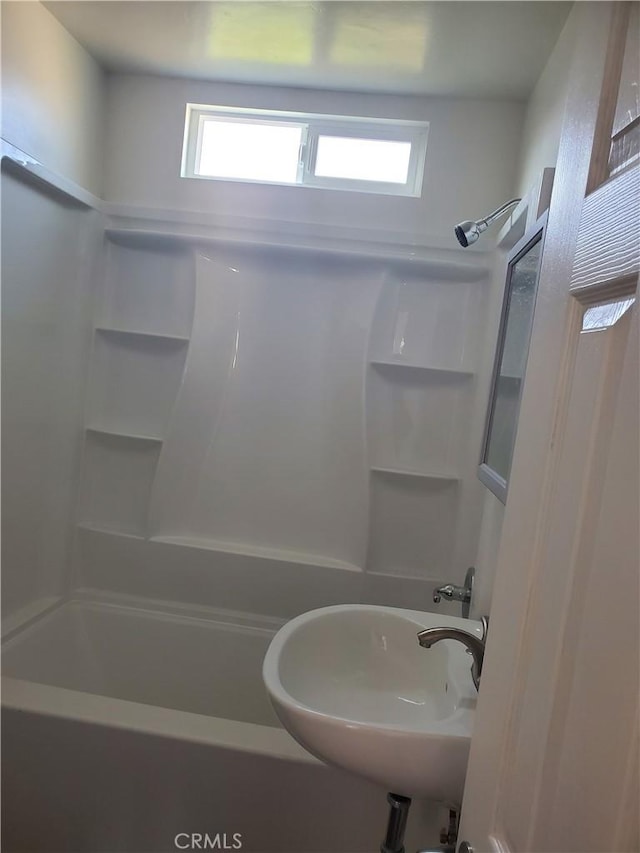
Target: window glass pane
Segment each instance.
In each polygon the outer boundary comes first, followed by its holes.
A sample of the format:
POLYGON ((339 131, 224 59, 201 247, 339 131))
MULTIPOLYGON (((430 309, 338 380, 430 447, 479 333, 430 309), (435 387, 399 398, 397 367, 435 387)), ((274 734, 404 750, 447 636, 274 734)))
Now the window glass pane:
POLYGON ((315 168, 315 176, 404 184, 407 182, 411 147, 411 142, 405 142, 319 135, 315 168))
POLYGON ((198 175, 221 178, 231 178, 296 184, 302 127, 294 125, 274 125, 209 119, 203 123, 200 158, 195 171, 198 175))

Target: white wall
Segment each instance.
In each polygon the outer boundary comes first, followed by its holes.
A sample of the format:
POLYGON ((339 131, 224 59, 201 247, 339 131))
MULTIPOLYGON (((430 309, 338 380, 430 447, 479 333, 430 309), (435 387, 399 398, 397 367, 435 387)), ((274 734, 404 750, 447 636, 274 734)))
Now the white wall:
POLYGON ((7 168, 6 160, 2 172, 2 552, 2 616, 25 617, 50 603, 51 598, 63 594, 70 582, 70 547, 82 438, 84 376, 90 342, 91 264, 103 233, 99 213, 68 202, 64 197, 26 179, 23 171, 7 168))
POLYGON ((109 76, 105 173, 105 196, 108 201, 123 204, 221 214, 391 230, 404 238, 428 242, 433 235, 452 248, 457 247, 451 225, 491 208, 513 192, 524 110, 522 104, 509 102, 402 97, 208 83, 140 75, 117 75, 109 76), (429 120, 430 128, 422 199, 402 198, 296 187, 278 187, 179 178, 186 103, 190 102, 314 112, 429 120))
MULTIPOLYGON (((3 498, 3 560, 2 609, 6 628, 36 612, 67 590, 71 581, 69 557, 82 436, 84 376, 90 342, 91 266, 101 238, 101 215, 30 179, 28 174, 4 161, 2 170, 3 498)), ((41 163, 47 170, 92 192, 101 193, 104 93, 104 75, 96 63, 39 2, 2 2, 2 138, 41 163)))
POLYGON ((576 23, 576 14, 570 14, 527 105, 518 173, 518 195, 524 195, 535 181, 543 168, 555 165, 557 159, 561 129, 568 90, 568 76, 575 41, 576 23))
MULTIPOLYGON (((568 77, 574 48, 577 15, 574 10, 569 16, 550 57, 527 104, 517 180, 518 195, 525 195, 535 183, 544 167, 554 167, 556 163, 568 90, 568 77)), ((479 545, 476 563, 476 580, 473 611, 478 615, 488 614, 491 606, 494 574, 500 543, 505 506, 487 489, 484 499, 479 545)), ((502 283, 494 281, 492 287, 496 316, 499 315, 503 290, 502 283)), ((495 268, 505 269, 498 263, 495 268)), ((492 337, 492 348, 496 342, 492 337)))
POLYGON ((3 2, 1 7, 2 21, 2 137, 54 171, 98 195, 101 191, 104 90, 104 76, 98 65, 39 2, 3 2))

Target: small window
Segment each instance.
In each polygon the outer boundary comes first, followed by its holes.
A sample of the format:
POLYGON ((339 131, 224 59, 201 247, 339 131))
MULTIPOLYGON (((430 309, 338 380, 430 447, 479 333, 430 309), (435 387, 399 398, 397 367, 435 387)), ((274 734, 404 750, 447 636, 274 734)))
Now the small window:
POLYGON ((318 139, 314 173, 315 177, 322 177, 383 182, 405 185, 408 180, 411 150, 411 142, 354 138, 320 135, 318 139))
POLYGON ((303 127, 294 125, 284 125, 228 120, 210 120, 202 123, 197 149, 196 174, 200 177, 284 183, 297 183, 299 153, 303 135, 303 127))
POLYGON ((187 109, 181 176, 188 178, 291 185, 403 195, 418 197, 421 193, 428 124, 423 122, 236 109, 188 104, 187 109))

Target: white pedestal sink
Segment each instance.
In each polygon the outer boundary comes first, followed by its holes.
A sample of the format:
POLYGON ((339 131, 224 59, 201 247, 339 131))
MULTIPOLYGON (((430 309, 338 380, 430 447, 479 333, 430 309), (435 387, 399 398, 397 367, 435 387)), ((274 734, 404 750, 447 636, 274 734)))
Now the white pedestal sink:
POLYGON ((460 804, 462 797, 477 693, 470 674, 471 659, 460 642, 445 640, 428 649, 420 648, 415 634, 422 629, 445 625, 482 636, 481 624, 471 620, 395 608, 361 605, 341 605, 310 611, 288 622, 274 637, 264 661, 263 674, 268 693, 281 722, 298 742, 321 760, 353 772, 398 794, 460 804))

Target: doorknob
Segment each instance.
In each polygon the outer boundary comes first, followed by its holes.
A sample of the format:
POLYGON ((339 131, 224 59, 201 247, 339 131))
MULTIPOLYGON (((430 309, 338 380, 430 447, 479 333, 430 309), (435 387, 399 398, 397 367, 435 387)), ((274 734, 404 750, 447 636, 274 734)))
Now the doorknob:
POLYGON ((458 853, 474 853, 473 847, 466 841, 462 841, 458 849, 458 853))

